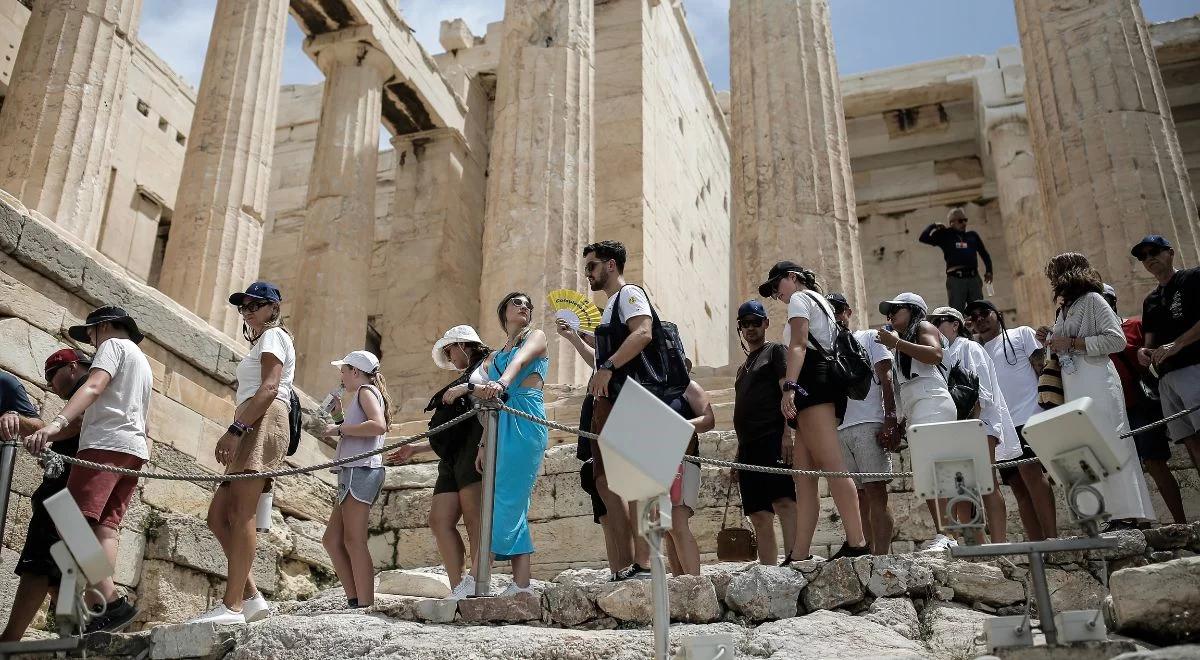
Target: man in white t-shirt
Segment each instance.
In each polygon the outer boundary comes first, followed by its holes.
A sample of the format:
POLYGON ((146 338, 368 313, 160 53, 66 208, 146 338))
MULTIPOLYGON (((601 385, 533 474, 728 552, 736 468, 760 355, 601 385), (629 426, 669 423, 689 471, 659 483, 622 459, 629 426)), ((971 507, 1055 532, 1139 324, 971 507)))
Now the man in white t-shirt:
MULTIPOLYGON (((139 470, 148 459, 150 448, 146 432, 153 377, 149 362, 137 345, 143 338, 135 322, 121 307, 105 306, 90 312, 84 325, 70 326, 68 333, 71 339, 97 347, 86 381, 71 397, 60 414, 26 441, 31 453, 40 454, 49 438, 82 414, 82 424, 76 458, 126 469, 139 470)), ((91 526, 112 565, 116 563, 120 525, 137 486, 138 478, 75 465, 68 479, 67 488, 91 526)), ((106 600, 106 613, 92 619, 85 632, 121 630, 133 621, 139 610, 123 596, 118 597, 111 576, 94 586, 106 600)))
MULTIPOLYGON (((898 442, 896 406, 892 378, 892 353, 876 341, 876 332, 872 330, 861 330, 853 333, 855 337, 866 350, 875 373, 867 396, 862 401, 849 399, 846 404, 846 410, 838 430, 838 436, 848 472, 890 473, 894 470, 889 450, 895 449, 898 442)), ((889 554, 894 528, 894 521, 888 505, 887 484, 891 481, 891 477, 853 477, 859 493, 859 505, 865 533, 873 555, 889 554)), ((844 296, 839 293, 829 293, 826 297, 835 312, 836 321, 847 328, 853 312, 844 296)))
MULTIPOLYGON (((965 314, 980 342, 992 357, 997 382, 1019 436, 1022 450, 1021 459, 1036 456, 1024 439, 1021 431, 1028 418, 1041 410, 1037 402, 1038 379, 1044 363, 1045 351, 1037 339, 1034 329, 1025 325, 1010 330, 1005 327, 1003 316, 997 307, 987 299, 968 303, 965 314)), ((1053 493, 1043 467, 1038 463, 1028 463, 1015 467, 1000 468, 999 473, 1002 481, 1013 490, 1027 540, 1034 541, 1057 537, 1056 514, 1053 493)))

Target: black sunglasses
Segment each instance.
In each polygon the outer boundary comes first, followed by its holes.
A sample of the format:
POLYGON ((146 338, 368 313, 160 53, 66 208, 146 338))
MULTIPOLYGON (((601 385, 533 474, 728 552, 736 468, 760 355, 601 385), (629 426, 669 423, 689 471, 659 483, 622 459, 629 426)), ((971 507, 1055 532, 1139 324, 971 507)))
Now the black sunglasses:
POLYGON ((737 323, 740 329, 751 328, 759 328, 763 326, 764 320, 760 318, 751 318, 749 319, 739 319, 737 323))
POLYGON ((1166 248, 1158 247, 1152 247, 1144 250, 1140 251, 1137 257, 1138 261, 1143 262, 1160 254, 1166 251, 1166 248))
POLYGON ((265 301, 252 301, 250 302, 246 302, 238 306, 238 311, 241 313, 253 313, 266 306, 272 303, 265 301))

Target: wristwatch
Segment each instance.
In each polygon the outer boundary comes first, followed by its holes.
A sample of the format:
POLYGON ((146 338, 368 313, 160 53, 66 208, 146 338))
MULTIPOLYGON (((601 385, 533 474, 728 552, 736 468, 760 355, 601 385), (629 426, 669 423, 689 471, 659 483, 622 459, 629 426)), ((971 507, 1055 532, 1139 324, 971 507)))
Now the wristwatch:
POLYGON ((471 382, 468 381, 466 384, 466 388, 468 392, 473 392, 475 389, 475 384, 471 382))
POLYGON ((610 358, 599 365, 598 370, 602 370, 615 371, 615 366, 610 358))

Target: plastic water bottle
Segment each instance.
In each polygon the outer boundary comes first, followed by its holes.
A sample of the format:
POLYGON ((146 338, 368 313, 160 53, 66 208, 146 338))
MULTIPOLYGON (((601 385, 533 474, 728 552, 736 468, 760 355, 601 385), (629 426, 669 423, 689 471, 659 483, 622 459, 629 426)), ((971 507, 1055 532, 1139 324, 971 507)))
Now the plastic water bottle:
POLYGON ((985 282, 985 291, 986 297, 990 299, 995 297, 995 291, 993 283, 989 281, 990 282, 985 282))
POLYGON ((1062 375, 1074 374, 1076 372, 1077 368, 1072 356, 1068 353, 1066 354, 1059 354, 1058 357, 1062 375))
POLYGON ((322 409, 333 417, 335 422, 339 422, 340 414, 334 415, 333 411, 335 404, 345 394, 346 390, 344 385, 339 385, 326 396, 322 403, 322 409))
POLYGON ((260 495, 256 512, 256 528, 258 532, 268 532, 271 528, 271 516, 273 504, 273 493, 267 490, 260 495))

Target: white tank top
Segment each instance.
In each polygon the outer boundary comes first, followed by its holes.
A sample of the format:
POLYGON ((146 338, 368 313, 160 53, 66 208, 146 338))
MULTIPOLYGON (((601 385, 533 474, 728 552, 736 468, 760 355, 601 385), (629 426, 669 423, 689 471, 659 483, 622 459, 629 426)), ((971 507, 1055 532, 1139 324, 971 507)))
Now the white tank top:
MULTIPOLYGON (((907 377, 900 368, 900 358, 901 354, 897 349, 893 363, 894 379, 902 388, 905 384, 925 378, 930 378, 945 382, 944 378, 939 369, 937 364, 927 364, 915 358, 911 358, 911 365, 910 369, 911 377, 907 377)), ((939 333, 941 339, 943 352, 943 363, 946 359, 948 352, 945 340, 939 333)))

